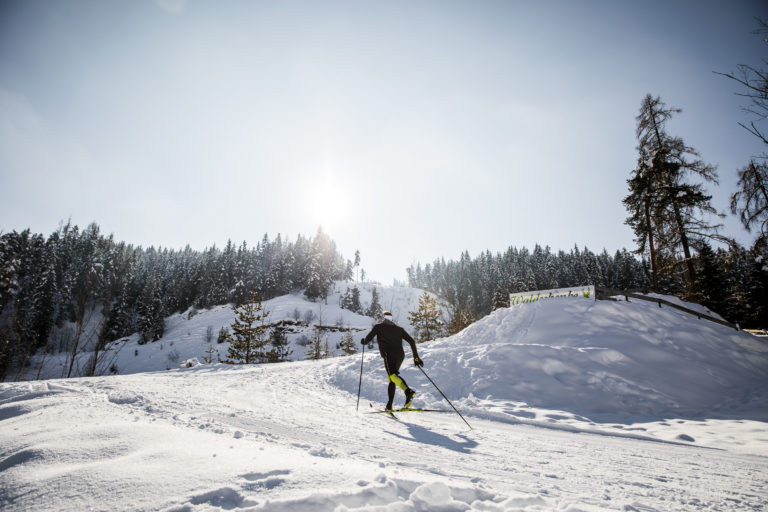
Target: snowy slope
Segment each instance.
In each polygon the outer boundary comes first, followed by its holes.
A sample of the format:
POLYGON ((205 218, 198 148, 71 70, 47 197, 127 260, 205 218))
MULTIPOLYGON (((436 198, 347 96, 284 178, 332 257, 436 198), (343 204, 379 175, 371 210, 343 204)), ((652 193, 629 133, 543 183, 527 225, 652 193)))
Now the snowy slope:
MULTIPOLYGON (((102 366, 104 373, 112 366, 121 374, 166 370, 178 367, 181 362, 195 357, 202 362, 205 357, 212 357, 214 362, 227 357, 228 343, 218 344, 216 340, 220 329, 232 325, 236 316, 231 305, 220 305, 207 310, 190 310, 172 315, 166 319, 164 337, 157 341, 140 345, 138 333, 110 345, 102 366), (210 329, 214 338, 209 343, 206 333, 210 329)), ((368 333, 374 322, 373 318, 354 313, 340 307, 341 295, 355 283, 337 282, 334 286, 326 301, 309 302, 302 294, 291 294, 264 301, 263 308, 270 313, 269 322, 298 319, 303 325, 294 326, 286 333, 292 351, 289 360, 304 360, 306 348, 299 342, 312 336, 314 325, 323 325, 339 329, 324 331, 322 337, 327 341, 333 355, 341 355, 342 351, 336 348, 342 337, 344 329, 350 329, 357 341, 368 333), (304 322, 308 314, 313 315, 309 323, 304 322)), ((369 283, 358 283, 361 304, 365 309, 370 305, 373 290, 376 286, 382 308, 390 310, 396 322, 412 332, 412 327, 408 321, 408 312, 418 309, 418 298, 423 294, 423 290, 406 287, 385 287, 369 283)), ((40 354, 34 358, 25 375, 26 379, 47 378, 58 378, 66 375, 68 364, 68 354, 63 353, 53 356, 40 354)), ((91 354, 85 351, 79 358, 79 366, 83 367, 91 354)), ((98 332, 100 326, 95 320, 90 331, 98 332)), ((448 309, 443 304, 442 309, 446 321, 448 317, 448 309)), ((96 336, 84 336, 94 340, 96 336)))
MULTIPOLYGON (((759 510, 768 502, 768 352, 763 341, 670 309, 644 303, 602 302, 564 297, 495 312, 457 335, 419 346, 427 372, 476 429, 470 431, 455 413, 400 413, 396 419, 368 412, 382 406, 387 385, 378 353, 262 366, 234 367, 218 364, 153 373, 0 385, 0 510, 250 510, 254 511, 345 510, 387 511, 618 510, 759 510), (361 361, 363 366, 360 412, 355 412, 361 361)), ((419 370, 406 361, 401 375, 418 391, 416 405, 449 408, 419 370)), ((283 298, 278 304, 292 310, 291 298, 283 298)))

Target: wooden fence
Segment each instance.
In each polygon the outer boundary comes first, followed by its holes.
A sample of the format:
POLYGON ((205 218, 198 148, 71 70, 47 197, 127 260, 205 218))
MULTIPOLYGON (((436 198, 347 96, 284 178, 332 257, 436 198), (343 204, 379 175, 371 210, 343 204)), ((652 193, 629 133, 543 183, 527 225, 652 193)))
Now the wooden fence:
POLYGON ((613 297, 623 296, 627 302, 631 298, 657 303, 660 308, 665 305, 692 315, 698 316, 697 318, 706 320, 738 330, 740 329, 738 324, 733 324, 724 320, 716 318, 657 297, 652 297, 642 294, 642 290, 617 290, 595 287, 595 300, 617 300, 613 297))

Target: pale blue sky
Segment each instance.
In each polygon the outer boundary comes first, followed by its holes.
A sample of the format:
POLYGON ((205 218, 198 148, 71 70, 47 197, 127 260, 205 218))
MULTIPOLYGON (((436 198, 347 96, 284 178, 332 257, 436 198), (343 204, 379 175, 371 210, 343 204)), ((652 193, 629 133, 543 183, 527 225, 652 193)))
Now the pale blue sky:
MULTIPOLYGON (((322 2, 76 1, 0 0, 0 231, 29 228, 49 235, 67 217, 82 227, 95 220, 107 234, 137 245, 202 248, 231 240, 255 243, 264 235, 313 235, 321 223, 348 259, 359 249, 368 275, 385 283, 404 278, 408 264, 481 252, 539 244, 568 251, 575 244, 597 251, 635 248, 621 200, 627 193, 626 180, 636 161, 635 118, 643 95, 650 93, 683 110, 667 127, 719 168, 721 186, 713 190, 715 207, 725 212, 736 182, 736 171, 763 148, 736 123, 745 120, 736 84, 713 73, 768 57, 768 47, 753 33, 756 17, 768 18, 768 3, 693 1, 322 2)), ((750 239, 729 216, 724 233, 749 244, 750 239)))

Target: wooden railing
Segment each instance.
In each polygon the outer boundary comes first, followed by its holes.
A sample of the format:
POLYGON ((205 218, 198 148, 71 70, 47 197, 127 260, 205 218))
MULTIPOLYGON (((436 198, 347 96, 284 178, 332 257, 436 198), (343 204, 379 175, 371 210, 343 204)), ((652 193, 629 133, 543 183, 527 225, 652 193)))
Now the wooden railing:
POLYGON ((668 301, 660 298, 643 295, 641 290, 618 290, 595 287, 595 296, 596 300, 616 300, 612 297, 623 296, 627 302, 630 297, 640 300, 657 303, 660 308, 665 305, 692 315, 698 316, 697 318, 706 320, 738 330, 740 329, 738 324, 733 324, 724 320, 710 316, 694 310, 668 301))

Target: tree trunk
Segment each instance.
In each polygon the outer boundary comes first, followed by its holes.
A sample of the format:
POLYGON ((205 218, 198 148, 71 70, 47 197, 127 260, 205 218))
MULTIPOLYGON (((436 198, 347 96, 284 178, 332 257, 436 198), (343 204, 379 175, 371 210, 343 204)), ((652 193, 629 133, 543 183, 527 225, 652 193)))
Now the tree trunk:
POLYGON ((645 205, 646 229, 648 234, 650 258, 651 287, 654 291, 658 291, 658 285, 657 268, 655 258, 656 258, 652 228, 650 214, 650 205, 648 200, 646 197, 644 201, 645 205))
POLYGON ((689 286, 693 286, 695 279, 695 271, 691 254, 688 240, 678 205, 674 203, 674 210, 676 222, 677 223, 685 258, 689 282, 689 286))

